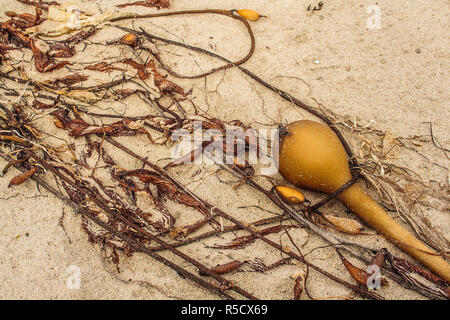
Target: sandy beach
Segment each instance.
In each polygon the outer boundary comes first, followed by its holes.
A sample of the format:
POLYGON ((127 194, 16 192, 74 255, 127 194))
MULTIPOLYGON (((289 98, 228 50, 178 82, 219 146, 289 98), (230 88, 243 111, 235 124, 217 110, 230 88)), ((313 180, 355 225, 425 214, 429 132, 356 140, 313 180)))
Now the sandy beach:
MULTIPOLYGON (((450 40, 448 32, 449 2, 443 0, 393 1, 342 1, 324 0, 320 10, 308 11, 308 4, 317 2, 302 0, 269 1, 171 0, 170 10, 131 6, 120 10, 138 13, 149 13, 194 9, 252 9, 266 16, 249 23, 255 35, 255 52, 243 66, 261 78, 327 115, 337 123, 360 161, 379 162, 373 177, 380 179, 380 191, 359 181, 376 200, 385 205, 394 219, 443 253, 450 251, 450 220, 449 157, 450 135, 449 80, 450 40), (401 213, 395 207, 382 187, 391 192, 401 213), (373 21, 378 9, 380 20, 373 21)), ((12 168, 0 180, 0 299, 214 299, 218 297, 143 253, 134 253, 130 258, 120 252, 119 272, 104 246, 91 243, 81 225, 81 214, 31 180, 17 187, 8 188, 9 181, 20 172, 12 168), (80 279, 79 286, 71 286, 75 278, 80 279)), ((318 119, 262 86, 235 67, 197 79, 181 79, 167 76, 187 92, 192 89, 190 97, 198 108, 223 121, 238 120, 257 129, 273 129, 300 119, 318 119)), ((124 26, 206 49, 233 61, 239 60, 248 52, 250 44, 244 25, 224 16, 204 14, 129 20, 110 23, 89 39, 93 43, 106 43, 126 34, 112 25, 124 26)), ((263 195, 245 184, 233 189, 239 179, 214 164, 188 164, 169 169, 171 174, 188 188, 210 203, 246 223, 280 214, 280 210, 263 195)), ((211 267, 234 260, 244 261, 261 259, 268 265, 286 256, 260 240, 243 249, 232 250, 210 248, 249 233, 239 230, 204 239, 179 249, 186 254, 211 267)), ((285 265, 263 272, 258 272, 247 266, 224 276, 261 299, 292 299, 295 276, 307 272, 303 263, 292 261, 285 265)), ((355 284, 332 247, 321 237, 307 228, 290 228, 289 232, 297 246, 310 262, 351 283, 355 284)), ((171 68, 181 74, 197 74, 221 65, 221 61, 185 49, 156 42, 155 47, 171 68)), ((308 292, 316 299, 362 299, 349 289, 311 269, 307 283, 308 292)), ((138 59, 143 58, 124 46, 89 45, 77 44, 77 54, 69 59, 88 64, 129 56, 138 59)), ((114 138, 155 164, 167 164, 172 151, 170 147, 150 143, 144 135, 129 137, 125 136, 114 138)), ((115 112, 137 117, 150 111, 137 97, 132 96, 123 101, 106 100, 88 109, 93 112, 115 112)), ((415 261, 368 226, 369 235, 345 235, 333 229, 328 231, 361 244, 388 250, 399 257, 415 261)), ((376 292, 386 299, 429 299, 390 280, 389 285, 376 292)), ((110 10, 127 0, 89 1, 57 1, 72 4, 93 15, 110 10)), ((168 201, 166 206, 177 220, 176 226, 184 225, 202 217, 193 209, 168 201)), ((141 168, 143 163, 105 143, 105 149, 121 167, 129 170, 141 168)), ((50 135, 56 135, 77 146, 85 144, 85 139, 71 137, 54 126, 51 119, 44 118, 35 125, 50 135)), ((34 13, 34 8, 16 1, 0 0, 1 21, 6 20, 5 11, 34 13)), ((65 76, 69 70, 83 70, 72 66, 41 75, 33 66, 23 71, 31 79, 40 80, 65 76)), ((360 220, 338 201, 334 199, 322 209, 330 214, 360 220)), ((86 71, 89 76, 86 86, 112 80, 121 73, 102 74, 86 71)), ((170 252, 162 251, 161 255, 198 275, 198 270, 170 252)), ((268 234, 267 239, 294 249, 284 232, 268 234)), ((313 203, 324 195, 306 190, 305 195, 313 203)), ((351 262, 363 268, 363 262, 348 256, 351 262)), ((27 50, 23 61, 31 61, 31 50, 27 50)), ((98 170, 98 175, 106 178, 107 171, 98 170)), ((95 165, 97 157, 93 156, 88 164, 95 165)), ((8 163, 0 158, 0 169, 8 163)), ((50 143, 59 144, 56 139, 49 138, 50 143)), ((2 105, 7 98, 2 90, 2 105)), ((197 233, 212 229, 209 225, 197 233)), ((304 292, 301 299, 311 299, 304 292)), ((278 173, 277 181, 285 181, 278 173)), ((54 183, 49 174, 45 179, 54 183)))

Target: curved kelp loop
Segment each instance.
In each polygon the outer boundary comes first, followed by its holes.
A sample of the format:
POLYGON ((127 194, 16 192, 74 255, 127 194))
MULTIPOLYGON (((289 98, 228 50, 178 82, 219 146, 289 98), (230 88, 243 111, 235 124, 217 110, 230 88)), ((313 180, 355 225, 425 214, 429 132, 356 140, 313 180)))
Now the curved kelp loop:
POLYGON ((255 38, 252 30, 250 25, 247 20, 243 17, 234 13, 236 11, 234 10, 206 9, 204 10, 188 10, 168 12, 160 13, 129 16, 117 17, 110 20, 112 22, 120 21, 126 19, 134 19, 151 18, 169 16, 183 15, 202 14, 217 14, 226 16, 237 20, 244 24, 248 32, 251 41, 251 45, 249 50, 246 56, 239 60, 235 62, 228 61, 228 63, 219 67, 215 68, 203 73, 196 75, 183 75, 177 74, 174 76, 181 78, 186 78, 191 79, 200 78, 209 75, 218 71, 230 68, 236 66, 240 65, 248 61, 253 54, 255 49, 255 38))

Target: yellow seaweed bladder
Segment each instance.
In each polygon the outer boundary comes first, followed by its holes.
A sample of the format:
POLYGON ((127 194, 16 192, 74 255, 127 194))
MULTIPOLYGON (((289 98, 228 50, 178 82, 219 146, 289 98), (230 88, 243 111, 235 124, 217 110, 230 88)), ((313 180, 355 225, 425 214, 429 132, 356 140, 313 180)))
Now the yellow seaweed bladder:
MULTIPOLYGON (((287 126, 287 134, 280 137, 279 156, 279 171, 289 182, 299 187, 321 192, 332 193, 352 179, 348 163, 347 155, 343 146, 336 134, 327 126, 317 122, 302 119, 287 126)), ((376 230, 381 233, 403 250, 422 263, 434 272, 450 283, 450 266, 443 258, 421 241, 416 238, 407 230, 390 217, 385 210, 368 195, 356 182, 349 188, 342 192, 338 197, 350 209, 376 230)))

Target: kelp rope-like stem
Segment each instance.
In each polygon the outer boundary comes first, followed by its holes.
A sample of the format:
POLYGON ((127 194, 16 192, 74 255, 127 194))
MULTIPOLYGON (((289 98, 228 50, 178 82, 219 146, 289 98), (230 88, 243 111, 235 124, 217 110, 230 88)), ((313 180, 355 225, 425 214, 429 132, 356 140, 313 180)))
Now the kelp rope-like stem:
MULTIPOLYGON (((285 100, 301 108, 322 120, 325 123, 336 133, 344 147, 349 157, 352 169, 358 168, 359 166, 355 156, 346 140, 340 131, 330 119, 323 114, 316 110, 311 106, 307 105, 292 95, 278 88, 273 86, 247 69, 239 65, 235 66, 244 73, 265 87, 278 94, 285 100)), ((230 63, 230 60, 210 51, 183 43, 149 34, 142 27, 140 32, 129 28, 118 26, 115 27, 128 32, 133 32, 150 40, 157 40, 169 44, 185 48, 194 51, 202 53, 226 62, 230 63)), ((406 288, 414 290, 427 297, 437 299, 435 298, 441 299, 445 297, 441 294, 431 293, 418 285, 407 280, 391 271, 389 271, 389 275, 397 282, 406 288)), ((175 77, 179 77, 179 75, 163 65, 162 65, 168 73, 175 77)), ((364 261, 367 262, 367 259, 355 254, 354 250, 349 252, 364 261)), ((293 218, 300 222, 298 218, 299 216, 295 214, 293 218)), ((292 210, 286 211, 292 216, 293 214, 292 210)), ((330 199, 326 198, 324 202, 330 199)), ((256 187, 257 190, 261 191, 260 189, 256 187)), ((324 238, 328 241, 331 239, 324 238)), ((355 177, 355 172, 352 173, 355 177)), ((337 243, 333 241, 330 243, 337 243)))

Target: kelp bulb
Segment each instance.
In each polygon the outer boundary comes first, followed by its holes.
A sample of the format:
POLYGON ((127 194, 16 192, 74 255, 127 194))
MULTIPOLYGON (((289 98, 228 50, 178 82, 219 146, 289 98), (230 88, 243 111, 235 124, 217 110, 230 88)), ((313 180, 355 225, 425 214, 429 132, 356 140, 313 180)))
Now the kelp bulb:
MULTIPOLYGON (((321 192, 332 193, 352 179, 345 150, 337 135, 327 126, 317 122, 306 120, 302 120, 290 124, 286 128, 287 134, 280 136, 279 155, 279 171, 287 180, 295 186, 321 192)), ((443 258, 421 241, 416 238, 407 230, 388 215, 386 211, 367 194, 357 182, 337 196, 348 207, 367 223, 404 251, 408 253, 450 283, 450 266, 443 258)))

